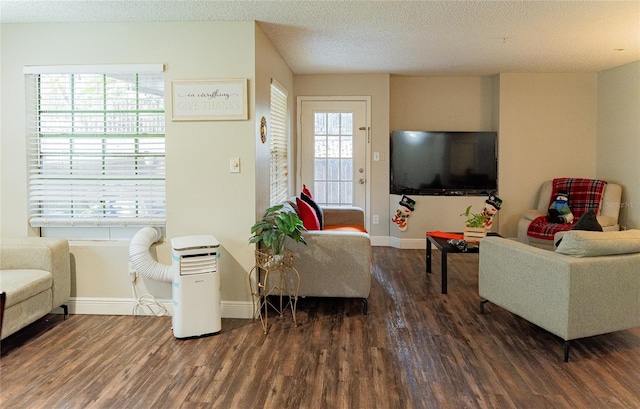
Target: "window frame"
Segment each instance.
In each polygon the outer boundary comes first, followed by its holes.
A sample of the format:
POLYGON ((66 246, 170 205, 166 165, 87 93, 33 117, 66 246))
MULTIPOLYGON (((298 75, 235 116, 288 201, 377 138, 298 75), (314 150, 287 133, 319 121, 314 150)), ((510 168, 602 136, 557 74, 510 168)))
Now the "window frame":
MULTIPOLYGON (((28 187, 29 225, 41 229, 41 236, 86 239, 126 239, 143 226, 165 227, 166 221, 165 135, 166 115, 166 84, 163 64, 135 64, 131 65, 69 66, 36 66, 24 67, 27 96, 27 139, 29 178, 28 187), (45 128, 40 79, 47 74, 69 79, 60 90, 74 96, 73 79, 81 76, 102 77, 101 90, 99 98, 87 97, 88 104, 104 99, 102 109, 82 110, 71 104, 68 112, 52 110, 52 123, 67 114, 72 119, 59 128, 64 130, 57 134, 45 128), (62 198, 59 203, 69 203, 68 208, 63 205, 55 212, 42 212, 42 203, 55 206, 56 199, 48 200, 55 190, 58 199, 66 192, 80 192, 77 199, 103 204, 92 207, 97 210, 83 215, 73 209, 75 199, 62 198), (103 131, 77 131, 74 116, 89 113, 97 118, 104 117, 103 131), (142 80, 148 75, 154 76, 156 96, 147 100, 160 108, 144 107, 143 95, 150 96, 149 88, 143 90, 142 80), (118 88, 114 99, 109 99, 107 91, 107 84, 126 85, 131 88, 124 92, 118 88), (57 150, 49 147, 56 144, 49 142, 48 151, 43 155, 43 145, 56 138, 70 141, 67 147, 63 141, 57 150), (127 108, 114 110, 108 107, 115 101, 128 103, 127 108), (83 159, 92 165, 83 170, 76 164, 83 159), (54 158, 44 173, 42 165, 47 157, 54 158), (73 144, 87 143, 84 150, 74 151, 73 144), (134 81, 118 81, 118 76, 133 76, 134 81), (143 125, 143 115, 150 115, 151 125, 143 125), (107 197, 114 205, 113 210, 106 211, 107 197), (87 183, 88 188, 77 188, 78 183, 87 183), (58 187, 52 188, 52 180, 57 179, 58 187), (135 93, 135 103, 131 102, 131 93, 135 93), (54 165, 56 155, 62 158, 54 165), (140 204, 149 208, 140 211, 140 204)), ((57 93, 51 98, 54 108, 64 103, 55 101, 57 93)))

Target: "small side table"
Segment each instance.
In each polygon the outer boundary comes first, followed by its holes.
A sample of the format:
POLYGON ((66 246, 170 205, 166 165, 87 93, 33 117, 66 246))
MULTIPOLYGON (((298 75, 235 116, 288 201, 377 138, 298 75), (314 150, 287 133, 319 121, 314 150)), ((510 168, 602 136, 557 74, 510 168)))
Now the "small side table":
MULTIPOLYGON (((455 253, 470 254, 479 253, 479 245, 469 249, 464 253, 454 246, 448 243, 449 237, 442 237, 430 236, 427 232, 426 237, 426 273, 428 274, 432 272, 431 264, 432 262, 432 244, 441 252, 441 294, 447 294, 447 281, 448 277, 447 260, 447 255, 450 253, 455 253)), ((489 232, 486 236, 494 236, 501 237, 498 233, 489 232)), ((462 235, 462 233, 448 233, 451 234, 457 234, 462 235)))
POLYGON ((249 281, 253 304, 253 319, 259 317, 265 334, 268 334, 268 308, 273 308, 281 317, 287 308, 291 308, 294 325, 297 327, 296 314, 297 302, 300 283, 300 275, 293 265, 294 254, 288 250, 279 255, 273 255, 256 249, 256 264, 249 273, 249 281), (275 305, 267 298, 273 295, 279 296, 279 306, 275 305))

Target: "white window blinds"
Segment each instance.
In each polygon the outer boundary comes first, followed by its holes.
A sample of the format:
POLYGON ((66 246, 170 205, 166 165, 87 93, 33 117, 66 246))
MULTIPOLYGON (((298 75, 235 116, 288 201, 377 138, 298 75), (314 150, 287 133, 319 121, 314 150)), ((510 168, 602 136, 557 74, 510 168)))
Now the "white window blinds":
POLYGON ((271 85, 271 93, 270 114, 271 122, 268 130, 270 143, 270 202, 272 206, 284 202, 288 197, 288 149, 287 124, 287 94, 285 89, 273 79, 271 85))
POLYGON ((29 222, 33 227, 165 226, 165 122, 164 81, 162 66, 142 66, 68 67, 25 67, 27 87, 27 111, 29 194, 29 222))

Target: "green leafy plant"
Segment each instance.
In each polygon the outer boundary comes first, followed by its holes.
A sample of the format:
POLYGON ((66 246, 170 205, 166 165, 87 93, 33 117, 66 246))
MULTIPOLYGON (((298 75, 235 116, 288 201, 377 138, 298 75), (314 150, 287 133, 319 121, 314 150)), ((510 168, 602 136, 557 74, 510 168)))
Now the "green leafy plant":
POLYGON ((464 222, 467 227, 478 228, 483 227, 485 222, 489 219, 490 216, 479 213, 471 213, 471 205, 466 208, 466 211, 463 213, 459 216, 464 216, 468 219, 464 222))
POLYGON ((301 220, 295 212, 283 210, 283 204, 267 208, 265 216, 259 221, 254 224, 251 229, 253 236, 249 239, 249 243, 262 243, 264 247, 272 249, 274 254, 280 254, 284 248, 285 238, 289 237, 297 242, 301 242, 306 245, 307 244, 302 234, 306 230, 301 220))

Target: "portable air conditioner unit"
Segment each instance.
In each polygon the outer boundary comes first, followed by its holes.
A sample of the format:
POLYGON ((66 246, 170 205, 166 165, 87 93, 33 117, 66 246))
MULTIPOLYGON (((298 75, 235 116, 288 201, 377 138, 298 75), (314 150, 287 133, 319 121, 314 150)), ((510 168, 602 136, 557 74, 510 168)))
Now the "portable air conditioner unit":
POLYGON ((218 259, 219 243, 213 236, 205 235, 178 237, 171 240, 172 250, 173 284, 172 288, 173 306, 172 325, 175 338, 187 338, 213 334, 221 331, 220 282, 220 274, 218 270, 218 259))

